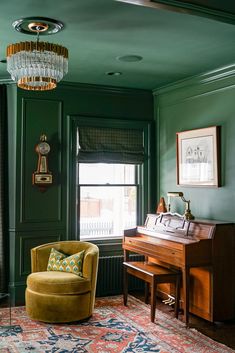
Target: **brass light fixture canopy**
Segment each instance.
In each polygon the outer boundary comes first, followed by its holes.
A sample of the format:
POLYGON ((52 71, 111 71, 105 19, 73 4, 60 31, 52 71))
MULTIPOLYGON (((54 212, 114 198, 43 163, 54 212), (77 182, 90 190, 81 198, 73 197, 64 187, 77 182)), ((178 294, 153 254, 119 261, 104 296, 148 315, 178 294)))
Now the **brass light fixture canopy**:
POLYGON ((28 25, 29 30, 32 32, 41 33, 48 30, 49 26, 47 23, 39 22, 30 22, 28 25))
POLYGON ((63 23, 47 18, 34 18, 30 17, 12 22, 13 27, 18 31, 27 34, 37 34, 37 42, 23 42, 11 44, 7 47, 7 69, 13 80, 17 82, 18 87, 27 90, 44 91, 56 88, 57 84, 68 71, 68 49, 60 45, 46 42, 39 42, 39 35, 51 34, 56 33, 63 28, 63 23))

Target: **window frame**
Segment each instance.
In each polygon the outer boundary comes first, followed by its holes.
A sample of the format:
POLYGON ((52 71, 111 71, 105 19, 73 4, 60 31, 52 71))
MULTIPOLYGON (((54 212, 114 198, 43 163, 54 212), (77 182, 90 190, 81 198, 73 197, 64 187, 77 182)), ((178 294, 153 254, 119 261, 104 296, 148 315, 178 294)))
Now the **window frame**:
MULTIPOLYGON (((68 181, 68 189, 67 199, 69 207, 68 208, 68 214, 67 231, 68 239, 73 239, 80 240, 79 230, 77 226, 77 205, 76 196, 79 196, 76 183, 77 167, 76 157, 77 155, 77 129, 82 126, 99 127, 105 127, 127 129, 134 128, 143 130, 144 142, 144 152, 146 157, 144 163, 138 167, 138 176, 137 174, 139 185, 137 199, 137 224, 143 224, 147 213, 149 213, 151 209, 153 199, 152 184, 153 177, 150 172, 152 169, 153 162, 152 162, 154 154, 153 151, 153 133, 152 122, 139 120, 115 119, 100 118, 96 117, 73 116, 69 116, 68 122, 69 140, 67 153, 68 163, 68 172, 69 176, 68 181)), ((122 237, 113 239, 108 239, 108 238, 96 240, 88 240, 95 243, 109 244, 114 243, 117 241, 120 243, 122 237)))
MULTIPOLYGON (((76 186, 76 196, 80 195, 80 191, 82 187, 108 187, 106 188, 113 187, 125 187, 132 186, 136 187, 137 193, 137 198, 136 202, 137 206, 136 212, 137 220, 138 222, 139 210, 139 204, 140 190, 141 184, 140 175, 141 165, 136 165, 135 163, 135 169, 134 174, 135 172, 134 180, 135 180, 133 184, 127 184, 129 183, 123 184, 119 183, 113 184, 112 183, 106 184, 105 183, 101 184, 87 184, 81 183, 83 184, 77 183, 76 186)), ((79 238, 83 241, 98 241, 106 239, 106 240, 110 239, 122 239, 123 235, 113 235, 109 237, 107 236, 103 237, 101 236, 97 236, 92 239, 88 237, 81 238, 79 222, 77 222, 77 232, 79 236, 79 238)), ((80 205, 76 205, 77 209, 77 213, 80 219, 80 205)), ((78 168, 77 172, 79 175, 79 162, 78 164, 78 168)), ((91 163, 94 164, 96 163, 91 163)))

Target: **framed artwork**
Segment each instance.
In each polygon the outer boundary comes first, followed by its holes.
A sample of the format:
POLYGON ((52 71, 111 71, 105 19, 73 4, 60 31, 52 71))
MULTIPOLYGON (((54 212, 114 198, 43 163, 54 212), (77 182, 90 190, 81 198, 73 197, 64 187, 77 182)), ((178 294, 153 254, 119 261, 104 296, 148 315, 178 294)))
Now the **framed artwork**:
POLYGON ((220 164, 219 152, 220 148, 219 144, 220 130, 220 126, 214 126, 205 128, 179 132, 177 134, 177 185, 194 186, 211 186, 216 187, 220 186, 220 169, 219 162, 220 164))

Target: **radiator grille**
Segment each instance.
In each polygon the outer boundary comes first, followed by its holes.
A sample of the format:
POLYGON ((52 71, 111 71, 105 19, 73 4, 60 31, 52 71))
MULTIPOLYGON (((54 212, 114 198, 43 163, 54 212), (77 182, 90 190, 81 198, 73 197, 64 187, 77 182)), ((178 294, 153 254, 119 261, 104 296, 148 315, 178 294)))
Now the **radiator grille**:
MULTIPOLYGON (((99 260, 98 274, 97 283, 96 296, 105 296, 110 295, 121 294, 123 290, 123 273, 122 264, 124 260, 123 256, 111 256, 107 257, 100 257, 99 260)), ((129 276, 129 290, 139 290, 144 288, 143 282, 137 278, 133 277, 134 276, 129 276)), ((139 255, 130 255, 130 261, 138 261, 143 260, 143 256, 139 255)))

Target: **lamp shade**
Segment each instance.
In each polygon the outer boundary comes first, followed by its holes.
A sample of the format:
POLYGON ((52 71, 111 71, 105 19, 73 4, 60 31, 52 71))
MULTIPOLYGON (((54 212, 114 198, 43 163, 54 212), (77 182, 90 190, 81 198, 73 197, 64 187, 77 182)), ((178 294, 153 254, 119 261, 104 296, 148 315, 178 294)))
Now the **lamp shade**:
POLYGON ((34 42, 23 42, 11 44, 7 47, 7 70, 10 74, 12 79, 16 82, 20 88, 27 90, 44 91, 56 88, 57 84, 68 72, 68 50, 64 46, 46 42, 34 42))

